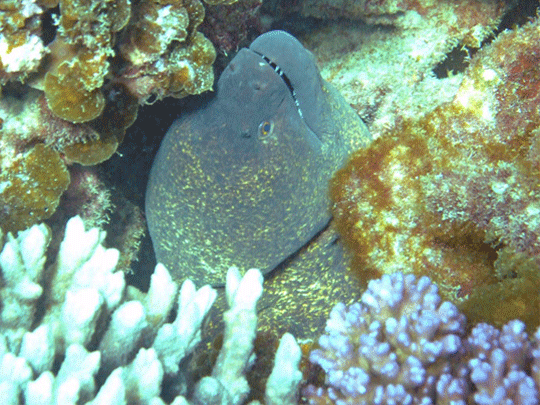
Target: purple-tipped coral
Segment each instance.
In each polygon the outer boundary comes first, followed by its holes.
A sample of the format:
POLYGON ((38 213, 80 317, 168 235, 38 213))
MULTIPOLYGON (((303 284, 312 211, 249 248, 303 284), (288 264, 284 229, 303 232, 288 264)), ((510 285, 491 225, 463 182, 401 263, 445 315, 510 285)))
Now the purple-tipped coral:
POLYGON ((417 278, 410 274, 395 273, 370 282, 360 301, 347 307, 343 303, 335 306, 326 325, 326 334, 319 339, 319 348, 311 352, 309 359, 324 370, 326 377, 324 386, 318 387, 311 385, 304 389, 304 395, 309 404, 451 404, 455 405, 476 404, 488 405, 503 404, 538 404, 540 352, 538 345, 540 330, 535 336, 536 343, 529 341, 523 321, 510 321, 501 331, 487 324, 479 324, 472 331, 469 337, 465 336, 465 318, 452 303, 441 301, 437 288, 428 277, 417 278))
MULTIPOLYGON (((532 405, 538 404, 538 375, 536 381, 523 370, 528 370, 534 356, 538 362, 538 353, 533 355, 524 324, 522 321, 514 320, 504 325, 501 331, 488 324, 479 324, 473 330, 467 341, 468 350, 472 357, 468 362, 471 371, 470 378, 476 389, 473 395, 474 403, 481 404, 509 404, 532 405)), ((538 339, 538 332, 535 338, 538 339)))

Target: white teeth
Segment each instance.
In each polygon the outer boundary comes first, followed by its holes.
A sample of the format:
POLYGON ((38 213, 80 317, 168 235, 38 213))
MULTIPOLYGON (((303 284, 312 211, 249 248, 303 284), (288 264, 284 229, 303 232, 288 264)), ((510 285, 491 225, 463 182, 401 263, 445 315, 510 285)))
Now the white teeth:
POLYGON ((299 100, 297 99, 295 91, 290 81, 281 68, 275 63, 267 57, 263 55, 260 55, 265 62, 272 67, 275 72, 279 74, 279 75, 283 80, 289 89, 297 107, 298 112, 301 118, 303 118, 303 115, 300 106, 299 100))

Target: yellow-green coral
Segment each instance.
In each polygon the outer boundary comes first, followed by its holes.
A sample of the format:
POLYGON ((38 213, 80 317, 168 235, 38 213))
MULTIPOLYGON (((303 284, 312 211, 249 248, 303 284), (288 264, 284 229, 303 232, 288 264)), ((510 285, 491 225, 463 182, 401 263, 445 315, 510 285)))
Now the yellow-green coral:
POLYGON ((122 56, 135 65, 141 65, 145 63, 156 61, 167 49, 173 41, 182 42, 186 40, 189 27, 192 31, 203 21, 200 16, 204 17, 204 8, 198 0, 182 1, 155 1, 142 3, 135 11, 132 22, 129 26, 126 33, 127 39, 122 42, 121 50, 122 56))
POLYGON ((216 56, 213 45, 201 33, 196 32, 193 37, 188 43, 188 47, 179 47, 173 50, 168 59, 169 63, 165 78, 166 85, 164 86, 170 93, 173 97, 183 97, 192 94, 197 94, 200 88, 211 88, 214 78, 212 66, 216 56))
POLYGON ((131 2, 128 0, 60 0, 59 3, 60 12, 58 30, 58 35, 69 43, 83 45, 90 49, 96 50, 103 46, 112 46, 112 35, 121 29, 128 23, 131 12, 131 2))
POLYGON ((16 159, 5 162, 5 156, 2 156, 3 164, 0 180, 0 222, 5 231, 14 232, 26 228, 51 216, 57 207, 60 197, 69 184, 69 174, 62 160, 57 152, 42 144, 38 144, 29 151, 18 155, 16 159))
POLYGON ((494 264, 499 282, 483 286, 474 291, 462 305, 462 309, 472 323, 484 322, 491 323, 499 327, 503 325, 505 320, 514 319, 520 319, 528 325, 530 330, 539 323, 538 316, 540 312, 540 279, 539 268, 537 260, 524 254, 516 253, 510 249, 506 248, 498 252, 498 258, 494 264))
POLYGON ((101 88, 110 69, 108 58, 114 56, 114 46, 113 35, 127 24, 131 9, 130 2, 126 0, 116 2, 110 1, 97 1, 61 0, 59 4, 60 10, 59 26, 56 39, 50 46, 52 53, 52 61, 46 74, 43 86, 49 106, 55 115, 63 119, 76 123, 89 121, 99 116, 103 110, 105 103, 101 88))

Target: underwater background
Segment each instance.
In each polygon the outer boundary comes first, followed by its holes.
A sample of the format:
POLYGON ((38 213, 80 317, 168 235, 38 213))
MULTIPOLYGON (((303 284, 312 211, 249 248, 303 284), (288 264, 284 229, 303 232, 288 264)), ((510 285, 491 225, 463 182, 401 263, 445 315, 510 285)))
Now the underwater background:
MULTIPOLYGON (((540 30, 537 0, 417 1, 256 0, 220 1, 7 0, 0 2, 0 160, 0 222, 2 251, 0 255, 0 396, 4 403, 65 403, 98 403, 245 403, 256 400, 267 403, 460 403, 464 404, 539 403, 540 385, 540 269, 540 165, 540 30), (247 263, 220 285, 208 280, 215 266, 190 277, 196 284, 183 294, 185 277, 157 265, 147 226, 146 188, 153 161, 167 132, 176 120, 198 114, 216 100, 217 80, 242 48, 248 48, 257 37, 275 29, 292 34, 313 57, 324 87, 327 81, 360 124, 348 130, 348 118, 331 118, 352 133, 344 158, 320 180, 326 185, 294 204, 299 214, 313 207, 315 198, 323 195, 322 225, 264 274, 249 273, 244 290, 239 287, 251 265, 247 263), (278 366, 280 340, 291 364, 278 366), (190 334, 180 326, 182 311, 192 321, 190 334), (173 357, 165 357, 166 347, 179 348, 173 357), (67 359, 84 359, 85 367, 70 364, 67 359), (141 381, 154 383, 144 395, 141 381), (224 377, 228 368, 236 370, 235 378, 224 377), (290 370, 269 379, 277 368, 290 370), (281 397, 274 387, 289 387, 281 397), (230 347, 244 347, 236 356, 230 347)), ((306 61, 295 73, 277 64, 276 73, 287 78, 292 97, 303 93, 299 86, 310 67, 306 61)), ((323 163, 307 159, 280 159, 282 173, 300 166, 315 179, 323 163)), ((200 249, 213 243, 210 231, 189 244, 200 249)), ((210 204, 203 186, 196 204, 210 204)), ((246 189, 258 190, 259 175, 246 189)), ((275 203, 281 207, 291 202, 286 198, 275 203)))

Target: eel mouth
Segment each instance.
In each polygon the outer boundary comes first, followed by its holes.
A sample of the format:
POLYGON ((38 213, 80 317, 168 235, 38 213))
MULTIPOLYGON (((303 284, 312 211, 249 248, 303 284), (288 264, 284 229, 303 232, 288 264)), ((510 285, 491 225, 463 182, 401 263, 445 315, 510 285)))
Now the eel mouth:
POLYGON ((322 147, 322 140, 309 124, 309 122, 304 118, 304 114, 302 112, 301 106, 297 96, 294 88, 290 80, 285 73, 282 68, 269 58, 263 54, 259 52, 249 49, 251 51, 260 56, 280 77, 286 85, 289 90, 297 109, 299 115, 310 131, 312 136, 316 139, 316 142, 319 143, 318 147, 322 147))

